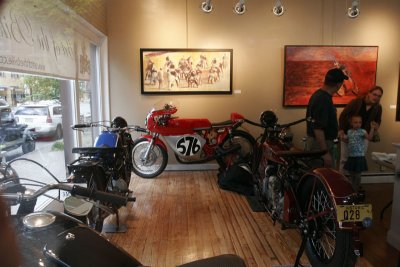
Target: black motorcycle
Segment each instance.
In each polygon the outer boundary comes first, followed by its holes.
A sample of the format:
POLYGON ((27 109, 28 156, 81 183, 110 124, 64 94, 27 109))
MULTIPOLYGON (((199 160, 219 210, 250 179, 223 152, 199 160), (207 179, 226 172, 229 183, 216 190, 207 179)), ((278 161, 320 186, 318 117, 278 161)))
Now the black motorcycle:
MULTIPOLYGON (((93 147, 77 147, 72 149, 72 152, 79 154, 78 158, 67 166, 70 174, 69 182, 78 183, 86 183, 87 187, 124 196, 129 196, 133 194, 129 189, 132 165, 130 155, 132 140, 129 131, 136 128, 128 126, 126 120, 121 117, 116 117, 107 125, 103 122, 99 122, 87 124, 76 124, 71 127, 75 130, 80 130, 84 128, 101 127, 102 131, 97 137, 93 147)), ((89 225, 99 232, 102 231, 104 219, 109 215, 104 210, 95 205, 89 214, 89 225)), ((113 206, 106 202, 100 202, 97 204, 113 209, 113 206)))
POLYGON ((34 151, 36 146, 36 136, 33 128, 29 128, 27 124, 18 124, 11 111, 11 108, 7 107, 0 107, 0 151, 10 151, 17 148, 22 147, 22 153, 25 154, 34 151))
MULTIPOLYGON (((92 266, 101 267, 114 267, 143 266, 141 263, 121 248, 116 246, 81 221, 63 212, 50 210, 34 212, 34 208, 38 197, 43 195, 52 190, 64 191, 68 192, 74 197, 81 200, 90 200, 111 203, 116 206, 127 205, 128 197, 96 190, 92 188, 85 188, 69 183, 41 184, 39 189, 35 191, 27 187, 37 184, 33 179, 20 178, 13 169, 1 163, 0 168, 0 198, 4 199, 8 205, 7 214, 10 218, 14 227, 20 256, 21 267, 41 266, 46 267, 53 267, 57 266, 68 267, 92 266), (19 204, 19 208, 15 215, 11 215, 11 206, 19 204)), ((183 267, 199 267, 203 266, 216 267, 222 266, 245 267, 243 260, 236 255, 226 254, 181 265, 183 267)), ((7 251, 2 251, 2 255, 6 255, 7 251)))

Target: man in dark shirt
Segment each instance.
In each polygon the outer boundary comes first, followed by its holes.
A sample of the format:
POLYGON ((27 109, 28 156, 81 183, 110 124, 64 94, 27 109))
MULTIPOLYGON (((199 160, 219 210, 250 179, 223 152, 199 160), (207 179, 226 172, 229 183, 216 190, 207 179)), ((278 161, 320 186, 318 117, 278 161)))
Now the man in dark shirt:
POLYGON ((338 134, 338 129, 337 112, 332 100, 332 95, 340 89, 344 81, 349 78, 343 73, 341 69, 336 68, 328 71, 325 76, 323 87, 314 92, 308 103, 306 117, 311 117, 314 121, 313 123, 307 122, 308 147, 310 151, 317 150, 327 150, 327 153, 322 156, 325 167, 334 167, 333 148, 333 140, 337 138, 338 134))

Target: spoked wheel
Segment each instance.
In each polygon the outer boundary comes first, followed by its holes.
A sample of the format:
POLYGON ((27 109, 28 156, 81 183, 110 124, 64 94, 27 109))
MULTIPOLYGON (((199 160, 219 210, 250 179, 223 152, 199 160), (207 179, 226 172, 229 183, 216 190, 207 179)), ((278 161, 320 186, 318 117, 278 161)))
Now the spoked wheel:
POLYGON ((150 145, 150 141, 145 138, 140 138, 134 142, 132 152, 132 169, 134 173, 141 177, 146 178, 153 178, 157 176, 162 173, 166 166, 168 161, 168 156, 167 152, 164 147, 156 143, 149 152, 147 158, 145 157, 147 152, 150 145))
POLYGON ((339 229, 336 220, 333 201, 323 183, 315 177, 310 177, 301 188, 299 194, 301 197, 301 207, 306 218, 313 218, 307 220, 308 228, 307 242, 305 250, 312 266, 329 267, 339 266, 350 267, 356 266, 357 257, 353 250, 352 233, 343 231, 339 229))
POLYGON ((225 168, 238 163, 250 163, 254 151, 254 147, 256 142, 254 138, 248 133, 244 131, 239 130, 235 130, 229 135, 225 139, 222 143, 221 148, 224 150, 230 149, 233 145, 238 144, 240 145, 240 149, 232 153, 227 155, 222 158, 222 163, 226 166, 221 166, 225 168))

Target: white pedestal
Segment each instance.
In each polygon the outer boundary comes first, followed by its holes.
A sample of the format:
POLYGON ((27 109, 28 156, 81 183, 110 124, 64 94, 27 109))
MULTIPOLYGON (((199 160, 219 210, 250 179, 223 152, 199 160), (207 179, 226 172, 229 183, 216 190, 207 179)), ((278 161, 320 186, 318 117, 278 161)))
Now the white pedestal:
POLYGON ((397 155, 395 167, 395 176, 393 196, 392 212, 391 219, 391 224, 390 229, 387 234, 387 242, 391 245, 398 250, 400 250, 400 144, 393 144, 396 148, 396 153, 397 155))

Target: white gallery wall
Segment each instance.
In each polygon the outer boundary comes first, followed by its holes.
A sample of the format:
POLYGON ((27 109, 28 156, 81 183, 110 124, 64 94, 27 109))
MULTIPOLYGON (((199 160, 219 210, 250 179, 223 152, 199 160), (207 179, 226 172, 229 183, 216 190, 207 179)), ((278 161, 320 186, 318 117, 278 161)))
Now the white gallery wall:
MULTIPOLYGON (((238 112, 253 120, 258 120, 259 114, 266 109, 274 110, 282 123, 305 117, 305 108, 283 108, 284 45, 346 45, 379 46, 376 83, 384 88, 383 105, 383 119, 381 128, 382 142, 370 145, 370 151, 393 153, 395 150, 391 143, 400 142, 400 122, 395 122, 395 118, 400 62, 400 0, 361 0, 360 15, 356 20, 346 17, 347 7, 352 1, 340 0, 290 0, 282 1, 286 9, 285 15, 278 17, 274 16, 271 10, 275 1, 255 0, 246 1, 246 13, 239 16, 232 11, 237 0, 212 0, 213 11, 207 14, 200 10, 201 0, 113 0, 107 2, 107 32, 109 43, 109 71, 111 116, 120 115, 126 117, 129 123, 144 125, 145 116, 155 102, 174 99, 179 102, 180 109, 177 115, 181 117, 204 117, 214 121, 227 120, 231 111, 238 112), (157 96, 141 94, 140 65, 140 48, 226 48, 233 49, 233 95, 169 95, 157 96)), ((305 134, 305 124, 293 128, 297 144, 305 134)), ((253 134, 258 135, 259 131, 255 128, 248 127, 253 134)), ((369 164, 372 170, 376 169, 375 165, 369 164)))

